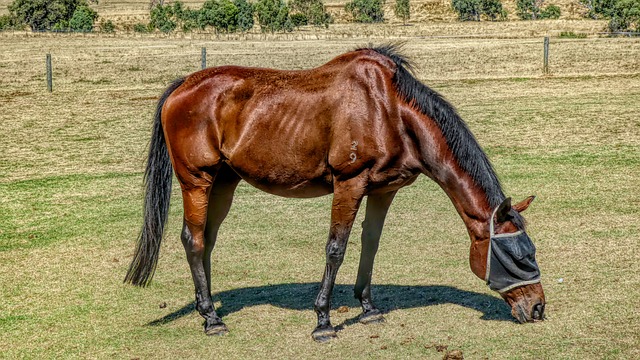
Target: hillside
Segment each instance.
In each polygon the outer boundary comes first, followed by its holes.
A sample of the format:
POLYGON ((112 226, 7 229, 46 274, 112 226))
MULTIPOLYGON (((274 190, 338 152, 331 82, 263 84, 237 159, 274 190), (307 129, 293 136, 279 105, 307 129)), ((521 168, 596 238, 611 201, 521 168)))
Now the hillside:
MULTIPOLYGON (((130 24, 147 20, 149 11, 149 0, 101 0, 94 7, 103 18, 122 24, 130 24)), ((415 23, 435 21, 447 22, 456 21, 456 15, 450 6, 451 0, 411 0, 412 11, 410 23, 415 23)), ((547 0, 545 4, 554 4, 559 6, 562 12, 561 19, 580 19, 584 11, 578 0, 547 0)), ((345 23, 349 20, 344 11, 345 0, 330 0, 325 2, 329 12, 333 14, 336 19, 336 23, 345 23)), ((385 8, 385 16, 390 23, 401 22, 394 16, 393 7, 396 1, 387 1, 385 8)), ((503 0, 503 5, 509 14, 509 20, 516 20, 515 7, 515 0, 503 0)), ((196 8, 201 6, 204 0, 181 0, 189 7, 196 8)), ((0 0, 0 14, 7 13, 7 7, 13 0, 0 0)))

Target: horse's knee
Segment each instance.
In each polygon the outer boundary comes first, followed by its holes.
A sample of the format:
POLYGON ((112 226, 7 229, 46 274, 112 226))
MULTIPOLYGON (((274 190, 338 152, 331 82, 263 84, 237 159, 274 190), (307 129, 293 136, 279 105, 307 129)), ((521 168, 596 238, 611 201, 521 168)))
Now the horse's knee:
POLYGON ((346 250, 346 243, 342 243, 337 241, 330 241, 327 245, 326 249, 327 261, 333 264, 340 265, 343 261, 346 250))

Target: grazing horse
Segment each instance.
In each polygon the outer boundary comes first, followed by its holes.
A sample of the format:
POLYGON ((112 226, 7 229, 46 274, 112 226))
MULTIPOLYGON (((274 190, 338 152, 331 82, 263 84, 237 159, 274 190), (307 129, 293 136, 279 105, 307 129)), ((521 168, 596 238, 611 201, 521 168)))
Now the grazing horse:
POLYGON ((533 245, 524 230, 524 221, 520 213, 530 205, 533 196, 513 205, 505 196, 490 162, 454 108, 436 92, 421 83, 413 76, 409 62, 393 45, 360 49, 341 55, 316 69, 293 71, 227 66, 208 68, 176 81, 164 92, 157 106, 145 176, 146 190, 143 228, 125 282, 146 286, 154 274, 168 211, 173 170, 179 182, 183 194, 184 217, 181 237, 195 286, 196 308, 205 319, 204 332, 209 335, 227 333, 227 327, 216 313, 211 298, 211 256, 219 228, 230 208, 236 187, 242 179, 262 191, 286 197, 315 197, 333 193, 329 234, 326 246, 326 267, 314 306, 318 325, 312 333, 314 340, 324 341, 337 335, 330 322, 331 294, 357 211, 364 196, 368 197, 362 235, 362 250, 354 292, 362 307, 361 323, 383 321, 382 313, 372 302, 371 279, 374 260, 387 211, 397 191, 424 174, 433 180, 446 192, 466 226, 471 239, 470 256, 471 271, 504 297, 518 322, 542 321, 545 302, 533 245))

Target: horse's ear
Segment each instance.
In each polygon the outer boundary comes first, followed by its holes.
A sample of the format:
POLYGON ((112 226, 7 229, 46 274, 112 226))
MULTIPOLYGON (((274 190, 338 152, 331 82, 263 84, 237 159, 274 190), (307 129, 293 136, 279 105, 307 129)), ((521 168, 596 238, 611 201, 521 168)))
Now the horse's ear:
POLYGON ((511 203, 511 199, 512 198, 508 197, 499 205, 497 210, 496 213, 496 217, 497 223, 502 223, 510 220, 514 217, 509 214, 512 208, 511 203))
POLYGON ((514 210, 515 210, 520 213, 526 210, 535 198, 535 196, 529 196, 529 197, 514 205, 513 206, 514 210))

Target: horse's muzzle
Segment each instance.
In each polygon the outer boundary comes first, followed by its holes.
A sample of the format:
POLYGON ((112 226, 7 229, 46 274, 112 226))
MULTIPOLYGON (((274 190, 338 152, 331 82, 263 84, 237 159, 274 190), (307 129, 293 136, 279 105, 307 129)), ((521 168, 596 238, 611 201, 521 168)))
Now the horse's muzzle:
POLYGON ((533 321, 539 321, 544 320, 544 314, 545 304, 541 303, 538 303, 533 307, 532 316, 531 316, 533 321))
POLYGON ((517 303, 512 309, 512 314, 516 320, 520 323, 535 322, 544 320, 544 315, 545 303, 538 303, 529 310, 517 303))

